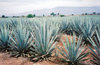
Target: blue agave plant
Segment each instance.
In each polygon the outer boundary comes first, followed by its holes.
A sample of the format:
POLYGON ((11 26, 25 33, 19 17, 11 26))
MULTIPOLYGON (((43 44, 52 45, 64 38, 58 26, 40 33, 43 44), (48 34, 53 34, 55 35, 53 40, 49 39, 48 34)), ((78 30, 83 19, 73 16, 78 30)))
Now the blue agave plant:
POLYGON ((55 42, 56 37, 57 39, 57 35, 59 31, 59 29, 56 29, 55 33, 52 35, 52 34, 54 30, 54 28, 50 26, 52 25, 48 23, 50 22, 42 21, 44 22, 37 22, 37 24, 34 24, 34 29, 35 29, 33 33, 33 37, 35 44, 33 44, 33 48, 30 49, 33 51, 30 52, 31 56, 31 58, 33 61, 37 61, 41 59, 42 60, 47 58, 51 56, 52 52, 53 50, 54 52, 55 46, 57 43, 58 42, 55 42))
POLYGON ((93 59, 90 59, 90 61, 91 61, 97 65, 100 65, 100 29, 98 29, 98 31, 96 30, 96 35, 97 37, 94 36, 93 38, 94 38, 94 40, 90 37, 88 39, 91 44, 93 46, 93 48, 92 47, 89 47, 92 52, 90 52, 91 53, 91 56, 93 59), (97 51, 94 51, 94 49, 97 51), (93 48, 95 48, 93 49, 93 48))
POLYGON ((8 40, 9 42, 9 36, 10 32, 8 28, 4 25, 5 26, 1 25, 3 26, 0 26, 0 50, 3 51, 7 51, 9 46, 8 40))
POLYGON ((19 23, 16 28, 16 29, 12 31, 12 35, 10 35, 10 41, 9 41, 12 52, 11 50, 11 56, 19 57, 20 56, 24 56, 22 57, 28 56, 29 49, 31 46, 32 41, 32 37, 30 37, 30 33, 29 32, 25 27, 25 26, 20 23, 19 23))
POLYGON ((72 65, 77 65, 86 60, 88 59, 84 59, 82 58, 86 57, 89 52, 85 53, 86 49, 85 50, 85 46, 83 46, 84 44, 83 42, 81 46, 81 39, 79 36, 77 43, 76 42, 76 37, 74 33, 73 35, 73 42, 71 38, 70 37, 70 42, 67 37, 66 35, 66 39, 65 43, 62 39, 62 42, 64 46, 65 50, 61 48, 58 47, 59 51, 60 49, 59 53, 65 58, 63 58, 65 62, 67 62, 72 65))

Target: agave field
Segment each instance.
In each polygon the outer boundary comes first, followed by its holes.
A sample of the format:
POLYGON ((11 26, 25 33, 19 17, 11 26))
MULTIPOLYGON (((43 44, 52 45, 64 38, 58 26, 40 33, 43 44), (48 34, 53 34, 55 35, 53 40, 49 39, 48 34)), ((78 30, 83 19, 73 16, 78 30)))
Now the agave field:
POLYGON ((59 17, 52 17, 34 18, 0 18, 0 53, 7 53, 11 56, 9 57, 17 57, 15 58, 21 57, 25 57, 29 59, 30 61, 35 62, 44 61, 44 60, 48 61, 51 59, 49 58, 55 57, 60 58, 61 62, 66 63, 68 64, 66 65, 87 65, 85 62, 87 61, 93 64, 94 65, 100 65, 100 16, 96 15, 92 16, 77 16, 59 17), (65 39, 61 39, 62 35, 64 35, 65 39), (68 39, 68 35, 73 36, 69 38, 68 39), (62 46, 58 46, 61 44, 62 44, 62 46), (75 38, 77 37, 78 39, 75 38), (90 56, 91 58, 88 57, 90 56), (62 43, 59 43, 60 42, 62 43))

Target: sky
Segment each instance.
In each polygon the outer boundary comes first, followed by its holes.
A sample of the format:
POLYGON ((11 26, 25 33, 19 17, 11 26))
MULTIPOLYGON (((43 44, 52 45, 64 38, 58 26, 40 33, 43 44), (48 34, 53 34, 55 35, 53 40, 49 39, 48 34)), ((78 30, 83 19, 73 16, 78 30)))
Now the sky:
POLYGON ((46 9, 58 7, 64 6, 71 7, 87 7, 96 6, 100 6, 100 0, 0 0, 0 15, 7 15, 20 13, 34 10, 42 9, 46 9))

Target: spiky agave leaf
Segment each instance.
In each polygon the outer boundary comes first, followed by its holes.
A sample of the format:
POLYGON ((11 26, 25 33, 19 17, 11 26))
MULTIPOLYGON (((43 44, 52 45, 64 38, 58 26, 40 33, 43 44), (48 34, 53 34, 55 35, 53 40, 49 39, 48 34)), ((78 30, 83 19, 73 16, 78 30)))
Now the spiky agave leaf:
POLYGON ((50 26, 53 25, 48 23, 50 22, 48 22, 44 20, 45 21, 39 22, 37 23, 39 24, 34 24, 35 32, 34 30, 33 36, 35 44, 33 44, 33 49, 32 47, 33 52, 30 52, 32 59, 32 60, 36 61, 42 59, 42 60, 47 58, 51 56, 52 52, 55 48, 55 46, 57 42, 54 42, 54 41, 57 37, 57 33, 59 32, 59 28, 55 30, 57 31, 54 32, 57 32, 53 34, 53 37, 52 34, 54 29, 52 29, 54 28, 50 26))
POLYGON ((10 41, 10 46, 12 50, 11 55, 11 56, 20 57, 18 56, 23 56, 23 57, 27 56, 30 46, 31 48, 32 37, 30 37, 29 31, 24 27, 26 26, 23 26, 20 22, 17 26, 16 30, 13 30, 11 37, 10 35, 10 39, 9 43, 10 41))
POLYGON ((8 48, 8 44, 10 43, 8 43, 10 31, 7 29, 10 29, 5 26, 5 25, 1 25, 3 26, 0 26, 0 50, 2 51, 6 51, 8 48))
POLYGON ((91 44, 94 48, 94 49, 91 47, 89 47, 92 52, 91 53, 91 57, 94 58, 89 60, 98 65, 100 64, 100 28, 98 33, 97 29, 96 31, 97 39, 94 35, 94 41, 90 36, 88 39, 91 44), (96 51, 94 51, 95 48, 96 51))
POLYGON ((66 61, 73 65, 76 65, 85 60, 87 59, 82 59, 87 56, 88 52, 87 53, 83 53, 87 50, 83 48, 85 48, 86 47, 82 45, 84 44, 83 42, 81 46, 81 37, 79 37, 77 43, 76 42, 76 37, 74 33, 73 36, 73 42, 71 38, 70 37, 70 41, 69 42, 67 35, 66 37, 66 41, 65 43, 62 39, 62 42, 64 46, 65 50, 61 48, 58 47, 58 49, 61 51, 59 51, 61 55, 65 58, 66 61))

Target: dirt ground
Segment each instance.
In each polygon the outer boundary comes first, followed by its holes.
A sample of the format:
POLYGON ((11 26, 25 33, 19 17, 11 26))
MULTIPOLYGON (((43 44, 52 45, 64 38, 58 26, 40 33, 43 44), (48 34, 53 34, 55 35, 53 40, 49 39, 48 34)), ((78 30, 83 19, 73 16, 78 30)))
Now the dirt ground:
MULTIPOLYGON (((30 61, 26 58, 22 58, 22 57, 17 58, 9 57, 11 56, 7 53, 0 53, 0 65, 69 65, 66 63, 61 62, 60 57, 63 57, 60 55, 57 57, 53 57, 52 56, 51 61, 47 61, 37 62, 35 63, 30 61)), ((88 60, 84 62, 85 64, 83 65, 94 65, 88 60)), ((57 45, 57 46, 62 47, 64 48, 63 43, 62 45, 61 40, 57 45)), ((66 36, 65 38, 65 34, 63 34, 61 38, 61 39, 65 40, 66 36)), ((73 37, 68 35, 67 34, 68 38, 69 39, 71 38, 69 37, 73 37)), ((85 58, 91 58, 89 54, 88 57, 85 58)), ((88 48, 86 52, 90 51, 88 48)), ((77 37, 76 40, 78 39, 77 37)))
POLYGON ((11 56, 7 53, 0 53, 0 65, 66 65, 67 63, 60 62, 59 58, 60 59, 61 58, 53 57, 52 57, 50 61, 46 61, 38 62, 35 63, 30 61, 26 58, 22 58, 22 57, 17 58, 9 57, 11 56))

